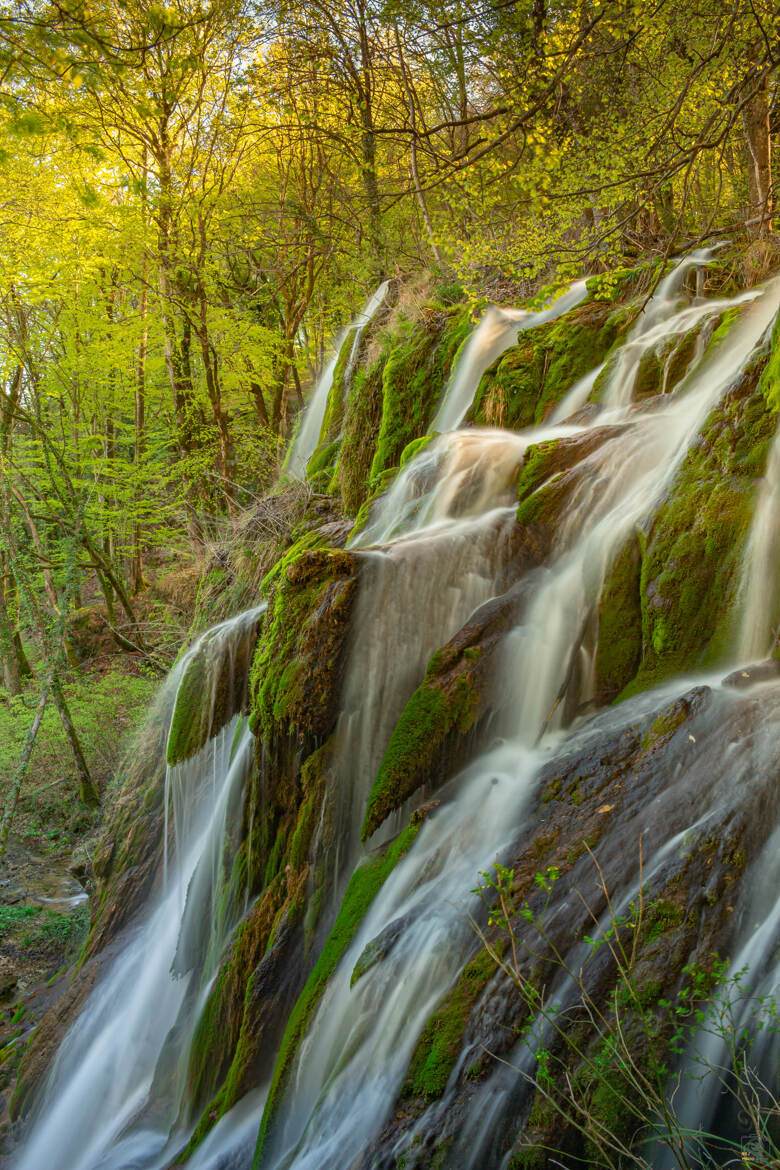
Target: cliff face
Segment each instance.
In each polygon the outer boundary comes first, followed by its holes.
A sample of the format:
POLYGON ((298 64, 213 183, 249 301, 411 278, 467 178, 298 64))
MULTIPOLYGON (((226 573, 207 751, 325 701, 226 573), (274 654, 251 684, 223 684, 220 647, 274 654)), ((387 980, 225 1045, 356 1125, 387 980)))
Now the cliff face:
MULTIPOLYGON (((213 667, 196 655, 178 689, 171 734, 157 727, 153 765, 128 778, 95 868, 98 884, 87 963, 70 994, 82 1004, 104 947, 121 947, 122 928, 160 878, 166 828, 163 742, 171 765, 201 748, 239 709, 248 714, 255 754, 222 863, 221 895, 235 922, 179 1059, 186 1088, 177 1096, 158 1068, 156 1106, 190 1135, 182 1163, 247 1092, 268 1085, 254 1165, 269 1166, 295 1145, 291 1166, 544 1167, 566 1154, 594 1165, 635 1145, 689 1039, 697 1012, 725 981, 723 960, 746 947, 776 826, 780 664, 773 656, 780 616, 775 531, 755 519, 772 513, 770 463, 778 426, 778 288, 771 282, 752 300, 725 262, 701 262, 698 298, 693 267, 663 274, 649 264, 608 281, 593 278, 563 315, 540 308, 501 322, 507 343, 496 355, 494 335, 479 349, 480 312, 446 288, 415 310, 401 308, 396 289, 358 339, 346 334, 317 442, 306 463, 312 499, 282 556, 264 579, 251 670, 246 639, 213 667), (460 429, 429 435, 431 421, 467 359, 472 363, 469 403, 460 429), (767 580, 752 602, 750 579, 756 572, 767 580)), ((15 1103, 21 1113, 50 1056, 61 1006, 33 1040, 15 1103)))

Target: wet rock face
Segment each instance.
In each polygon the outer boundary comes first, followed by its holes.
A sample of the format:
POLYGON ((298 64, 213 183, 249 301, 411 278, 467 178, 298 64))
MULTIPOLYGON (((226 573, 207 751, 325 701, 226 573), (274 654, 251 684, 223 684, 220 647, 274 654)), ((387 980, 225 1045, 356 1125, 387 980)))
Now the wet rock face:
MULTIPOLYGON (((749 925, 750 892, 757 862, 780 812, 772 745, 780 729, 780 685, 742 694, 698 686, 672 701, 649 696, 601 715, 572 741, 564 756, 541 767, 536 779, 536 803, 506 865, 513 871, 509 910, 520 979, 569 1005, 571 1024, 577 1018, 579 1056, 560 1038, 547 1037, 559 1070, 567 1067, 587 1106, 591 1096, 594 1110, 607 1108, 583 1070, 605 1039, 577 1006, 582 995, 560 964, 580 973, 588 996, 613 1024, 612 997, 622 984, 610 945, 586 945, 584 938, 598 938, 616 922, 613 938, 631 960, 631 971, 646 1021, 652 1020, 660 1046, 667 1046, 674 1022, 664 1005, 681 994, 702 994, 717 975, 718 957, 729 953, 749 925)), ((529 1006, 511 979, 495 963, 451 1036, 448 1063, 438 1071, 436 1099, 409 1081, 381 1140, 373 1147, 371 1166, 402 1150, 408 1166, 460 1167, 466 1149, 485 1141, 483 1165, 499 1165, 510 1149, 529 1143, 588 1159, 583 1137, 534 1096, 535 1063, 521 1038, 529 1006), (490 1126, 480 1128, 480 1117, 490 1118, 490 1126)), ((629 1003, 622 1014, 640 1066, 652 1058, 645 1027, 638 1028, 636 1007, 629 1003)), ((506 932, 492 928, 487 936, 511 972, 515 969, 506 932)), ((458 983, 428 1023, 452 1021, 458 983)), ((605 1116, 607 1124, 624 1125, 621 1137, 630 1136, 630 1119, 605 1116)), ((537 1153, 539 1166, 554 1165, 554 1154, 537 1153)))
POLYGON ((591 301, 574 309, 562 318, 536 327, 520 334, 517 345, 506 352, 483 376, 475 396, 472 417, 478 425, 510 427, 518 429, 542 422, 578 379, 599 365, 626 324, 625 312, 605 303, 591 301))
POLYGON ((339 549, 304 549, 281 563, 260 635, 252 669, 253 729, 261 736, 266 750, 274 756, 288 741, 299 749, 327 736, 336 721, 342 676, 344 643, 357 590, 359 562, 354 555, 339 549))
POLYGON ((391 736, 369 799, 363 827, 364 840, 372 836, 389 814, 402 805, 420 787, 430 794, 478 746, 480 725, 501 703, 492 686, 496 673, 496 659, 506 633, 516 624, 525 604, 527 589, 525 578, 541 562, 550 545, 543 532, 532 525, 522 527, 511 522, 504 528, 505 561, 497 582, 506 591, 479 607, 455 636, 431 657, 424 679, 411 696, 391 736))

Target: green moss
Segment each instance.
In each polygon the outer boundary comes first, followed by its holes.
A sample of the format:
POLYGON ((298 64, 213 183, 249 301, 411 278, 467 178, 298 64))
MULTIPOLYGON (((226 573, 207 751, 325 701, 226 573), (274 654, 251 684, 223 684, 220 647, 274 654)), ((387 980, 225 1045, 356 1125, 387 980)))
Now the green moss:
POLYGON ((546 1152, 538 1147, 526 1146, 512 1153, 508 1166, 508 1170, 545 1170, 548 1164, 546 1152))
POLYGON ((642 651, 642 611, 640 590, 641 570, 641 555, 639 541, 635 537, 627 542, 618 554, 606 578, 599 601, 599 631, 596 658, 596 674, 599 693, 608 699, 616 696, 635 676, 640 666, 642 651))
POLYGON ((359 368, 354 375, 347 404, 338 475, 338 481, 345 509, 350 516, 356 514, 370 497, 379 494, 381 475, 411 456, 405 450, 417 439, 430 440, 424 433, 436 403, 441 394, 458 348, 471 329, 470 308, 466 305, 445 306, 439 303, 423 307, 421 319, 413 321, 402 318, 379 338, 379 352, 367 368, 359 368))
POLYGON ((455 986, 448 992, 443 1001, 426 1023, 413 1054, 402 1091, 404 1097, 416 1096, 431 1099, 441 1097, 459 1055, 467 1021, 483 989, 495 973, 496 965, 491 955, 483 949, 463 970, 455 986))
POLYGON ((211 714, 208 703, 209 696, 206 670, 207 654, 205 646, 201 646, 188 665, 179 685, 166 750, 167 763, 172 766, 192 756, 201 748, 208 738, 211 721, 211 714))
POLYGON ((357 330, 354 326, 347 333, 342 342, 335 368, 319 438, 318 446, 331 444, 337 439, 342 428, 349 391, 347 377, 357 330))
POLYGON ((420 826, 410 826, 382 854, 365 862, 358 867, 350 880, 335 923, 288 1021, 276 1061, 261 1125, 253 1166, 258 1167, 299 1046, 305 1035, 327 984, 377 894, 397 863, 410 848, 420 826))
POLYGON ((255 733, 261 732, 269 749, 282 737, 293 732, 299 737, 308 732, 324 732, 328 705, 332 702, 333 662, 339 651, 338 630, 346 619, 352 592, 352 559, 342 551, 322 547, 322 537, 316 532, 299 539, 263 581, 263 588, 272 587, 269 603, 263 622, 250 674, 250 687, 253 705, 250 726, 255 733), (327 610, 328 629, 316 634, 327 610))
POLYGON ((380 353, 369 367, 359 369, 355 374, 346 412, 339 470, 340 491, 345 510, 348 515, 355 515, 365 502, 369 492, 370 471, 382 419, 382 378, 389 351, 384 345, 380 353))
POLYGON ((662 740, 668 737, 684 723, 688 715, 687 707, 676 701, 659 714, 653 722, 648 732, 644 735, 641 745, 643 750, 649 750, 657 745, 662 740))
POLYGON ((306 472, 308 478, 312 479, 321 473, 327 473, 333 466, 340 447, 338 440, 322 445, 316 449, 307 463, 306 472))
POLYGON ((753 513, 756 476, 762 473, 777 421, 761 395, 753 392, 758 373, 748 371, 741 386, 727 396, 708 421, 695 445, 690 448, 667 499, 663 502, 644 541, 641 570, 642 627, 643 660, 639 672, 620 694, 622 699, 675 674, 725 662, 731 650, 736 618, 735 603, 740 576, 740 563, 753 513))
POLYGON ((401 323, 401 338, 392 345, 382 373, 382 416, 370 473, 372 480, 388 467, 397 465, 406 446, 425 432, 436 404, 440 397, 458 348, 471 328, 469 308, 460 306, 434 317, 425 314, 422 321, 401 323))
POLYGON ((399 807, 417 788, 433 763, 446 736, 455 727, 464 732, 473 724, 479 705, 478 697, 466 673, 459 674, 454 685, 443 686, 433 676, 436 661, 434 657, 429 665, 426 678, 411 696, 392 734, 378 771, 368 802, 362 830, 363 840, 367 839, 393 810, 399 807))
POLYGON ((771 338, 771 346, 768 358, 760 377, 759 384, 759 390, 770 409, 774 412, 780 411, 780 314, 778 314, 773 327, 771 338))
POLYGON ((399 469, 402 469, 406 464, 412 460, 434 440, 438 436, 438 432, 433 432, 414 439, 406 445, 401 454, 399 461, 399 469))
POLYGON ((646 906, 643 921, 643 941, 648 942, 654 941, 666 932, 677 928, 683 923, 685 916, 683 909, 676 903, 667 898, 658 898, 646 906))
POLYGON ((578 380, 601 363, 620 334, 623 317, 604 306, 585 303, 561 318, 521 333, 517 345, 506 352, 483 377, 476 392, 472 416, 478 424, 520 429, 541 422, 578 380))

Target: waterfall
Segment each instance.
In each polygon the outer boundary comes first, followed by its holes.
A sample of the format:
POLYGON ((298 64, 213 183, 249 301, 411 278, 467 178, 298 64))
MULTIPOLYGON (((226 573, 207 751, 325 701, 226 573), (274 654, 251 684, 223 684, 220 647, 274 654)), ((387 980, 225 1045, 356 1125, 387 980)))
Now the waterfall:
POLYGON ((714 318, 725 310, 754 299, 761 293, 756 289, 729 300, 720 299, 698 300, 680 307, 682 283, 690 269, 705 266, 716 249, 710 248, 691 253, 680 260, 660 283, 655 295, 644 309, 626 341, 619 349, 602 395, 604 404, 613 408, 630 404, 643 355, 651 350, 659 350, 666 341, 684 335, 692 330, 705 318, 714 318))
MULTIPOLYGON (((217 913, 229 866, 223 852, 229 829, 241 815, 244 786, 252 761, 254 739, 239 715, 226 712, 229 720, 192 757, 167 770, 165 807, 166 847, 169 801, 173 806, 172 858, 150 904, 111 946, 98 981, 61 1044, 36 1110, 36 1119, 16 1164, 18 1170, 38 1170, 51 1165, 52 1151, 57 1150, 57 1166, 65 1170, 117 1170, 128 1165, 163 1166, 178 1147, 168 1134, 183 1104, 182 1076, 188 1043, 226 941, 236 922, 217 913)), ((233 702, 245 694, 247 654, 243 684, 235 667, 240 648, 252 634, 260 611, 255 609, 204 633, 173 671, 165 689, 172 723, 190 665, 207 649, 210 668, 207 682, 219 677, 226 665, 233 685, 233 702)), ((212 687, 204 687, 210 713, 217 709, 212 687)))
MULTIPOLYGON (((583 280, 539 314, 489 307, 461 353, 431 428, 440 431, 401 471, 350 544, 361 568, 329 769, 332 853, 323 867, 326 834, 313 831, 313 867, 328 871, 314 952, 333 923, 346 882, 380 838, 386 840, 399 823, 391 818, 364 847, 360 833, 371 788, 392 733, 430 658, 485 604, 513 584, 510 533, 516 529, 517 484, 531 446, 558 439, 578 444, 576 482, 551 534, 546 564, 528 570, 520 615, 500 646, 494 731, 502 736, 438 790, 436 804, 369 907, 326 987, 293 1061, 262 1158, 262 1170, 345 1170, 381 1139, 425 1022, 478 946, 473 920, 480 920, 479 874, 509 854, 525 827, 545 769, 610 738, 615 742, 651 726, 659 711, 703 680, 680 680, 582 721, 576 717, 591 694, 594 617, 609 566, 628 535, 651 521, 712 410, 738 381, 780 307, 780 280, 731 300, 680 302, 684 275, 710 258, 700 251, 675 266, 605 371, 604 390, 583 423, 565 423, 589 400, 601 370, 592 371, 574 386, 547 425, 522 431, 459 429, 485 370, 525 330, 572 309, 586 294, 583 280), (729 309, 740 310, 726 345, 694 349, 681 380, 651 401, 631 401, 642 358, 729 309)), ((16 1170, 42 1170, 56 1148, 63 1170, 165 1170, 192 1132, 181 1080, 188 1044, 228 939, 247 907, 243 890, 224 898, 231 825, 241 816, 254 739, 240 720, 255 610, 206 634, 182 660, 169 681, 171 712, 159 882, 149 906, 114 943, 96 984, 59 1050, 16 1170), (226 674, 239 676, 227 703, 219 700, 226 674), (179 728, 194 692, 202 701, 179 728)), ((727 822, 747 796, 766 822, 774 816, 772 759, 780 721, 780 685, 746 697, 705 679, 712 705, 698 711, 665 783, 638 790, 623 819, 603 839, 621 881, 615 905, 627 905, 639 883, 631 864, 618 866, 628 841, 646 843, 648 883, 698 835, 727 822), (747 732, 725 743, 720 731, 737 711, 747 732)), ((504 1155, 495 1136, 520 1110, 545 1024, 539 1020, 531 1041, 516 1044, 509 1067, 497 1067, 460 1107, 448 1168, 498 1167, 504 1155)), ((193 1170, 248 1170, 272 1072, 268 1066, 261 1085, 220 1119, 187 1164, 193 1170)), ((760 630, 772 600, 753 583, 773 561, 780 472, 780 435, 762 487, 750 540, 744 611, 760 630)), ((753 965, 776 936, 778 908, 770 838, 757 868, 770 892, 753 904, 736 961, 753 965)), ((446 1096, 411 1120, 391 1148, 394 1161, 425 1168, 429 1128, 452 1100, 446 1096)), ((319 435, 327 397, 319 385, 293 452, 301 476, 319 435)), ((383 301, 386 284, 370 300, 357 322, 360 330, 383 301)), ((474 1053, 465 1041, 447 1091, 474 1053)), ((762 989, 777 986, 770 962, 756 974, 762 989)), ((563 948, 574 964, 583 958, 579 934, 563 948)), ((572 988, 563 978, 552 991, 563 1005, 572 988)), ((567 900, 551 912, 566 918, 567 900)))
POLYGON ((435 437, 399 474, 386 494, 377 501, 368 523, 352 543, 355 548, 385 543, 401 535, 412 536, 425 532, 427 537, 460 521, 467 522, 484 516, 495 507, 508 508, 514 501, 517 476, 527 449, 533 443, 580 433, 580 429, 573 427, 539 427, 521 434, 489 429, 454 431, 435 437))
POLYGON ((366 329, 385 301, 389 289, 390 281, 384 281, 367 300, 363 308, 346 329, 337 334, 334 345, 334 352, 328 360, 316 384, 291 450, 285 469, 293 478, 301 479, 305 478, 306 467, 320 440, 320 434, 326 411, 328 398, 333 382, 342 344, 347 337, 352 336, 352 343, 345 376, 345 385, 349 385, 350 380, 360 348, 360 341, 366 329))
POLYGON ((494 305, 488 306, 478 324, 466 341, 448 381, 429 430, 443 432, 453 430, 460 426, 467 414, 482 376, 504 351, 517 342, 519 333, 560 317, 581 303, 587 294, 587 281, 581 280, 574 283, 561 295, 546 307, 538 311, 518 309, 501 309, 494 305))
POLYGON ((777 634, 772 625, 780 619, 778 608, 778 574, 780 570, 780 429, 779 427, 770 450, 766 470, 758 498, 745 557, 740 593, 742 612, 737 654, 740 663, 748 663, 764 657, 772 650, 777 634))
MULTIPOLYGON (((487 754, 453 782, 412 847, 391 874, 332 979, 301 1048, 278 1128, 261 1164, 274 1170, 334 1170, 349 1164, 377 1136, 400 1087, 416 1037, 429 1012, 475 945, 468 917, 475 912, 474 876, 498 858, 516 833, 540 763, 539 752, 560 740, 549 718, 571 674, 569 664, 581 641, 584 618, 598 599, 608 560, 626 533, 655 510, 709 413, 739 376, 780 306, 780 280, 751 298, 726 347, 697 363, 665 406, 638 413, 617 402, 603 408, 601 418, 622 423, 584 462, 587 472, 573 508, 558 535, 558 551, 549 569, 540 576, 522 624, 507 637, 504 657, 505 743, 487 754), (362 951, 373 940, 383 956, 352 985, 353 972, 362 951)), ((431 504, 447 494, 424 471, 432 459, 452 469, 452 442, 449 460, 426 448, 416 459, 375 532, 391 532, 400 515, 416 526, 413 480, 419 470, 431 504)), ((482 1130, 492 1114, 482 1101, 474 1120, 482 1130)), ((469 1158, 464 1164, 476 1168, 487 1163, 469 1158)))

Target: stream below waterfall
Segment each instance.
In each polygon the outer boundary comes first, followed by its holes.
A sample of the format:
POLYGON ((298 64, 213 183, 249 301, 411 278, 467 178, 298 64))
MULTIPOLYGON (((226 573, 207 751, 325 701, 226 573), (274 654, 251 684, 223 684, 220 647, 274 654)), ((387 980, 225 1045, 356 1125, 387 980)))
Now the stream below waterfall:
MULTIPOLYGON (((512 585, 517 482, 530 446, 557 440, 582 444, 574 486, 544 561, 527 570, 520 613, 500 644, 495 689, 499 699, 479 751, 436 792, 436 804, 370 905, 325 987, 292 1063, 258 1166, 265 1170, 347 1170, 351 1167, 426 1166, 432 1134, 447 1134, 441 1166, 457 1170, 510 1170, 503 1136, 528 1110, 528 1081, 546 1024, 537 1022, 536 1038, 508 1046, 504 1060, 453 1107, 459 1074, 477 1059, 477 1041, 467 1034, 441 1097, 397 1128, 372 1163, 368 1154, 384 1134, 425 1022, 478 947, 475 924, 486 925, 479 873, 508 858, 526 826, 538 787, 557 764, 589 750, 598 737, 619 743, 683 695, 704 693, 669 781, 648 791, 600 840, 618 908, 637 896, 640 880, 615 859, 642 839, 646 884, 712 823, 738 817, 740 801, 764 823, 750 893, 735 909, 735 966, 750 968, 758 996, 778 990, 777 798, 780 680, 744 691, 721 685, 726 670, 681 678, 599 712, 594 710, 594 615, 610 565, 629 535, 647 528, 709 416, 732 388, 767 335, 780 307, 780 280, 732 299, 685 297, 683 280, 712 253, 690 255, 669 274, 606 367, 597 402, 590 401, 600 368, 580 379, 547 422, 523 432, 461 427, 484 371, 526 330, 574 309, 587 294, 584 280, 537 314, 489 308, 463 348, 429 428, 439 434, 401 470, 347 547, 360 564, 360 587, 350 629, 330 776, 336 796, 336 854, 315 940, 322 946, 356 866, 404 826, 415 802, 392 816, 364 846, 360 836, 372 785, 394 728, 433 655, 481 608, 512 585), (657 398, 636 402, 632 392, 643 356, 728 310, 740 313, 725 345, 697 347, 679 382, 657 398), (734 722, 744 728, 742 739, 718 736, 734 722)), ((22 1170, 164 1170, 180 1156, 199 1120, 188 1107, 185 1073, 190 1044, 229 940, 252 906, 225 896, 225 876, 233 864, 256 744, 237 697, 231 714, 192 756, 166 769, 164 852, 148 903, 110 945, 98 978, 61 1043, 13 1167, 22 1170)), ((779 434, 756 498, 739 593, 741 614, 731 667, 743 666, 769 652, 778 551, 779 434)), ((194 1170, 250 1170, 273 1068, 272 1059, 254 1089, 221 1118, 184 1165, 194 1170)), ((296 440, 289 472, 301 477, 318 438, 337 358, 323 373, 296 440)), ((707 1077, 690 1082, 680 1109, 687 1128, 711 1125, 720 1086, 707 1077)), ((253 610, 204 635, 222 670, 261 613, 253 610)), ((197 644, 172 673, 163 698, 171 720, 197 644)), ((509 989, 500 977, 484 1002, 485 1017, 505 1011, 509 989)), ((692 1068, 703 1049, 705 1067, 723 1061, 708 1039, 698 1037, 686 1058, 692 1068)), ((386 295, 384 284, 357 319, 354 347, 386 295)), ((651 1160, 655 1170, 671 1167, 662 1134, 651 1160)), ((584 962, 578 937, 564 946, 574 968, 584 962)), ((564 978, 549 991, 564 1006, 573 989, 564 978)), ((768 1038, 760 1057, 767 1068, 773 1042, 768 1038)))

